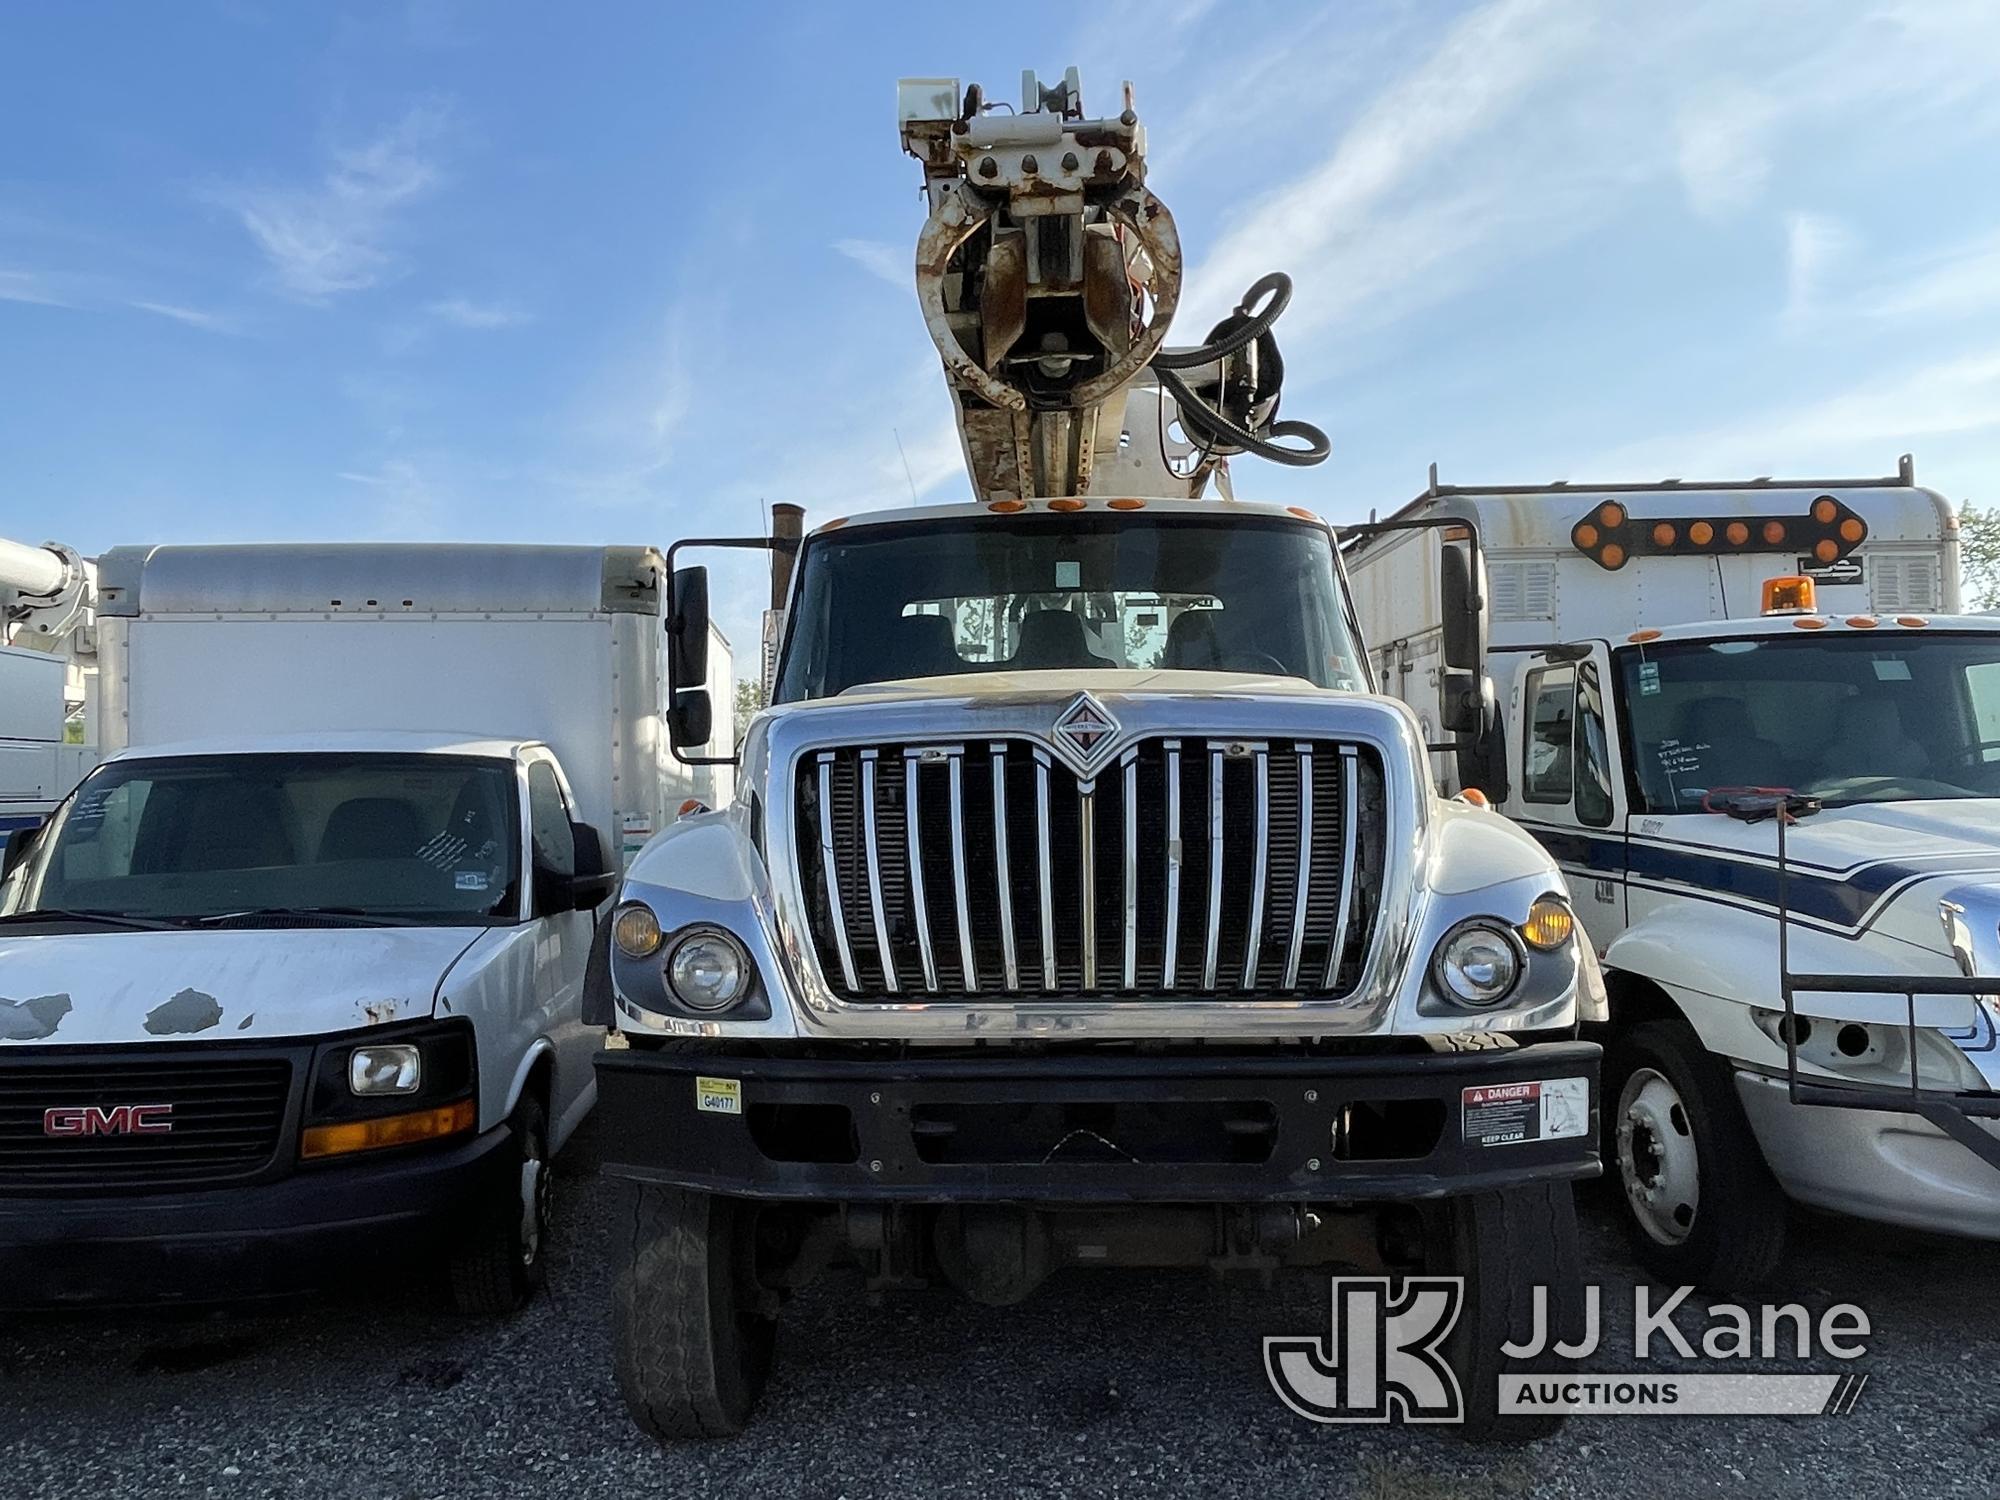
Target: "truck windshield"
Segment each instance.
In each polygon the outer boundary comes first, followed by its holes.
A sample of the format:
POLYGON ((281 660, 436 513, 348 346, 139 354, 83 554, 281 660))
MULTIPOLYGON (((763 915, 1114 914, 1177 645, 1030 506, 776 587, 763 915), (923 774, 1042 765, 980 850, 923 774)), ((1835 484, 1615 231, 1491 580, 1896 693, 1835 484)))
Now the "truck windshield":
POLYGON ((519 842, 515 770, 509 761, 424 755, 327 753, 171 757, 110 762, 87 776, 7 883, 0 909, 12 917, 45 910, 102 913, 172 922, 330 917, 444 924, 477 923, 511 915, 518 888, 519 842))
POLYGON ((1009 520, 879 525, 815 537, 806 547, 777 701, 827 697, 867 683, 1007 670, 1192 670, 1293 676, 1330 688, 1360 689, 1365 679, 1337 580, 1331 535, 1319 527, 1277 519, 1033 514, 1009 520))
POLYGON ((1644 810, 1657 813, 1700 811, 1705 794, 1720 788, 1787 788, 1819 797, 1826 803, 2000 797, 2000 635, 1898 631, 1805 634, 1649 645, 1621 651, 1622 686, 1644 810))

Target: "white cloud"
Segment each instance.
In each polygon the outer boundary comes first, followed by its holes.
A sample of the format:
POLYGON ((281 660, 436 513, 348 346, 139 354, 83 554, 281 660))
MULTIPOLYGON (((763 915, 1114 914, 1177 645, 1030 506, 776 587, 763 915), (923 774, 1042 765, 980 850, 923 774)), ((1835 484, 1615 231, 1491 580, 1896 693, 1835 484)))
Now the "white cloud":
POLYGON ((445 119, 435 107, 418 107, 364 146, 335 150, 320 180, 310 187, 285 189, 235 188, 214 195, 234 210, 268 261, 279 285, 293 295, 315 303, 374 286, 398 273, 400 263, 392 247, 396 213, 434 189, 441 179, 436 154, 445 119))
POLYGON ((844 239, 834 242, 832 248, 874 276, 900 289, 911 289, 914 284, 914 261, 912 249, 908 246, 858 239, 844 239))
POLYGON ((1815 398, 1769 409, 1704 430, 1645 440, 1616 450, 1590 466, 1591 478, 1652 477, 1669 472, 1682 475, 1868 472, 1886 469, 1883 456, 1908 450, 1917 440, 1978 433, 2000 433, 2000 346, 1906 367, 1815 398))
POLYGON ((1692 207, 1705 217, 1720 217, 1745 206, 1760 196, 1771 172, 1770 152, 1781 112, 1773 96, 1734 81, 1711 86, 1682 106, 1676 122, 1676 168, 1692 207))
POLYGON ((134 299, 127 303, 132 308, 206 331, 225 334, 234 334, 241 331, 235 320, 227 316, 181 305, 134 299))
POLYGON ((427 304, 426 311, 434 319, 470 330, 491 330, 518 325, 530 321, 530 314, 509 303, 478 303, 463 297, 452 297, 427 304))
MULTIPOLYGON (((1486 236, 1479 219, 1467 217, 1450 226, 1435 224, 1436 212, 1412 211, 1406 197, 1465 143, 1490 131, 1540 83, 1562 72, 1591 34, 1589 8, 1564 0, 1496 0, 1456 22, 1430 56, 1378 93, 1320 164, 1251 205, 1190 277, 1187 327, 1204 328, 1277 261, 1298 271, 1298 299, 1285 331, 1297 335, 1337 320, 1361 299, 1347 287, 1357 281, 1376 286, 1423 272, 1421 262, 1396 275, 1409 244, 1387 251, 1378 238, 1384 211, 1406 224, 1429 219, 1443 235, 1423 261, 1461 252, 1486 236)), ((1449 195, 1462 198, 1469 189, 1461 185, 1449 195)))
POLYGON ((1788 322, 1803 323, 1818 311, 1830 271, 1845 257, 1852 245, 1852 235, 1841 222, 1820 214, 1795 213, 1787 220, 1787 247, 1786 254, 1787 288, 1784 315, 1788 322))
POLYGON ((47 277, 40 273, 14 270, 0 270, 0 301, 64 308, 75 305, 56 292, 47 277))
POLYGON ((1947 321, 2000 308, 2000 232, 1994 232, 1945 249, 1903 268, 1894 281, 1884 286, 1864 302, 1863 311, 1871 317, 1892 320, 1929 319, 1947 321))

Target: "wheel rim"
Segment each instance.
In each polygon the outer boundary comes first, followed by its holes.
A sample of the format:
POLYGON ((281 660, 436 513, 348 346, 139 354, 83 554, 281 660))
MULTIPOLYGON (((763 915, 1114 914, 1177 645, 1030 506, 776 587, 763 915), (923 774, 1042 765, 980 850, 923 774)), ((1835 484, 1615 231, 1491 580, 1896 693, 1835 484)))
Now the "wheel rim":
POLYGON ((523 1266, 532 1267, 538 1260, 550 1209, 552 1174, 545 1159, 543 1142, 531 1137, 525 1144, 520 1181, 521 1217, 521 1258, 523 1266))
POLYGON ((1687 1111, 1673 1083, 1655 1069, 1639 1068, 1627 1080, 1620 1098, 1616 1146, 1619 1170, 1629 1206, 1637 1223, 1653 1240, 1668 1247, 1684 1244, 1693 1228, 1699 1205, 1699 1158, 1687 1111))

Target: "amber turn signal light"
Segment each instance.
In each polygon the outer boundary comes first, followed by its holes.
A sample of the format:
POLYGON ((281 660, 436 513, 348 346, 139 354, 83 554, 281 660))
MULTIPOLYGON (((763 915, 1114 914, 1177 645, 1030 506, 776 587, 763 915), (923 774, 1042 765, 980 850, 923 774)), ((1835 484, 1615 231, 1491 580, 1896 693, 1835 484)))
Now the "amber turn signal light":
POLYGON ((465 1099, 438 1108, 390 1116, 309 1127, 302 1135, 300 1150, 301 1159, 318 1159, 444 1138, 471 1130, 477 1122, 477 1105, 472 1099, 465 1099))
POLYGON ((1553 898, 1545 897, 1534 903, 1528 919, 1520 928, 1521 935, 1531 947, 1544 951, 1554 950, 1570 940, 1574 931, 1574 917, 1567 905, 1553 898))

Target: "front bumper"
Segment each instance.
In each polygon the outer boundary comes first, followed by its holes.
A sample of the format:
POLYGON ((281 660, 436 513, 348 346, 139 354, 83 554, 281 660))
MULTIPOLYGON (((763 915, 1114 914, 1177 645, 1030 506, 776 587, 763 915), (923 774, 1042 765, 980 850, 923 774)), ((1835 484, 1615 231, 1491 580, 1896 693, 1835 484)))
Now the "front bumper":
POLYGON ((810 1059, 608 1050, 597 1058, 607 1173, 636 1180, 753 1198, 837 1202, 1355 1202, 1433 1198, 1597 1174, 1598 1046, 1564 1042, 1470 1052, 1344 1056, 1095 1053, 942 1058, 810 1059))
MULTIPOLYGON (((2000 1240, 2000 1172, 1927 1120, 1904 1111, 1816 1107, 1791 1103, 1786 1078, 1738 1070, 1735 1083, 1750 1123, 1773 1174, 1788 1194, 1810 1205, 1905 1227, 2000 1240)), ((1980 1119, 1969 1124, 2000 1140, 2000 1123, 1980 1119)), ((1895 1090, 1882 1090, 1884 1098, 1895 1100, 1895 1090)))
POLYGON ((202 1303, 292 1293, 347 1279, 407 1280, 412 1255, 443 1246, 454 1229, 480 1220, 517 1171, 505 1125, 455 1145, 414 1148, 301 1171, 274 1181, 183 1192, 86 1197, 0 1197, 0 1308, 43 1308, 77 1304, 202 1303))

